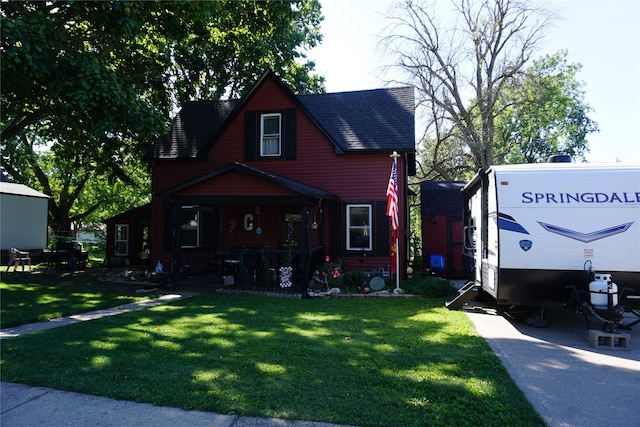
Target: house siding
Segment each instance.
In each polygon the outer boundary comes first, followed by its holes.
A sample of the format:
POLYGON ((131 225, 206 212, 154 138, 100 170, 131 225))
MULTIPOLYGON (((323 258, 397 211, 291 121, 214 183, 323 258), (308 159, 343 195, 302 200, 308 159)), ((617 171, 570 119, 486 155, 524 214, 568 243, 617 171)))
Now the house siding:
MULTIPOLYGON (((310 247, 325 245, 326 255, 341 259, 346 270, 388 268, 390 262, 389 249, 391 242, 388 219, 385 215, 386 191, 392 164, 391 151, 335 153, 339 150, 297 102, 274 79, 267 79, 252 97, 208 146, 201 160, 189 159, 155 160, 153 180, 153 235, 166 237, 153 239, 152 257, 155 263, 159 258, 166 265, 170 265, 172 258, 170 239, 163 225, 176 200, 160 198, 157 193, 202 176, 237 160, 252 168, 273 173, 337 195, 338 201, 323 201, 322 210, 314 213, 319 226, 309 233, 310 247), (247 120, 258 122, 260 114, 274 111, 284 112, 285 120, 295 112, 295 152, 283 153, 283 157, 262 159, 248 154, 249 144, 246 138, 247 132, 259 134, 247 120), (373 250, 365 255, 357 251, 347 252, 345 248, 345 208, 347 203, 368 203, 372 205, 374 233, 385 233, 374 237, 373 250), (386 228, 380 225, 386 221, 386 228)), ((276 216, 266 220, 267 210, 262 206, 262 236, 242 230, 242 217, 256 207, 258 197, 293 197, 296 193, 281 186, 238 171, 230 171, 179 191, 173 196, 185 198, 214 194, 218 197, 228 196, 242 199, 236 207, 224 206, 219 231, 224 235, 220 243, 225 247, 231 245, 257 248, 267 240, 277 241, 282 239, 282 231, 278 229, 276 216), (233 228, 233 236, 228 235, 233 228)), ((405 178, 407 166, 403 157, 398 162, 399 214, 401 231, 406 229, 406 223, 405 178)), ((292 139, 291 129, 284 122, 284 138, 292 139)), ((400 250, 402 266, 405 250, 400 250)), ((312 212, 315 206, 309 206, 307 211, 312 212)), ((402 231, 401 247, 405 245, 402 231)), ((188 256, 188 250, 182 254, 188 256)))
POLYGON ((148 265, 153 261, 149 258, 151 235, 150 223, 151 215, 151 205, 144 205, 108 219, 104 221, 107 226, 106 241, 106 260, 109 265, 120 265, 126 261, 132 264, 144 265, 148 265), (129 238, 127 250, 128 256, 115 256, 115 227, 120 224, 129 226, 129 238), (144 236, 143 229, 147 228, 147 236, 144 236))
POLYGON ((0 204, 2 208, 0 216, 2 218, 1 245, 1 250, 7 250, 13 247, 23 250, 34 249, 44 249, 47 245, 47 199, 41 198, 14 196, 15 195, 2 195, 0 204))
POLYGON ((0 248, 7 251, 13 247, 22 250, 41 250, 47 247, 48 207, 48 197, 25 186, 3 183, 2 186, 12 186, 11 191, 16 191, 12 188, 23 188, 30 195, 0 193, 0 216, 1 220, 0 237, 0 248), (32 197, 33 193, 40 194, 32 197))

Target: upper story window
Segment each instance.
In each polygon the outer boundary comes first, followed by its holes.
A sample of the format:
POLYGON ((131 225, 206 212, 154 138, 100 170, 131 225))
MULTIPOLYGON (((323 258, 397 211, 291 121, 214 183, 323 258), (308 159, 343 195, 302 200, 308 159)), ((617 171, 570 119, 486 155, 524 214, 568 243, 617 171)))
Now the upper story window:
POLYGON ((281 110, 245 111, 244 124, 244 162, 279 159, 286 160, 296 160, 297 118, 297 112, 295 108, 281 110))
POLYGON ((282 117, 280 113, 261 114, 260 141, 260 156, 266 157, 269 156, 281 156, 282 117))

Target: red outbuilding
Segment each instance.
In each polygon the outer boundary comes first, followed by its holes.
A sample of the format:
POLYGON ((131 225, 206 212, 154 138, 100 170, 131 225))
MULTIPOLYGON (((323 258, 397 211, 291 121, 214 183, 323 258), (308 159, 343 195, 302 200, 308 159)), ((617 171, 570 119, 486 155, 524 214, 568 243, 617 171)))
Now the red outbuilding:
POLYGON ((469 271, 469 266, 463 266, 463 235, 462 218, 464 205, 461 191, 466 183, 461 181, 430 181, 421 183, 420 190, 421 199, 422 247, 424 263, 428 273, 452 279, 463 279, 469 271))

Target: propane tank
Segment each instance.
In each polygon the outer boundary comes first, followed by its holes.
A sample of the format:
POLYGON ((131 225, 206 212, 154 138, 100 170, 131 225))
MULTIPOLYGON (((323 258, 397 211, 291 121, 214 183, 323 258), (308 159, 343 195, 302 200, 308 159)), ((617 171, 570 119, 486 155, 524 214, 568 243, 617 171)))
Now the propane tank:
POLYGON ((605 273, 597 273, 594 276, 594 280, 589 285, 590 301, 593 306, 608 308, 612 308, 618 305, 618 289, 616 284, 612 282, 611 274, 605 273), (611 306, 609 303, 611 300, 611 306))

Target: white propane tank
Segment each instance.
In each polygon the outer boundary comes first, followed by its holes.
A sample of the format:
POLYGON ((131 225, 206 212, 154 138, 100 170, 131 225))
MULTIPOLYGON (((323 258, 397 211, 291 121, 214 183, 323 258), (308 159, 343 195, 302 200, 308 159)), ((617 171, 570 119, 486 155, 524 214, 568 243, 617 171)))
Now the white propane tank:
POLYGON ((618 305, 618 289, 616 284, 611 281, 611 274, 604 273, 600 274, 596 273, 594 276, 594 280, 589 284, 590 301, 593 306, 604 307, 608 307, 608 298, 609 294, 612 294, 612 302, 614 307, 618 305))

